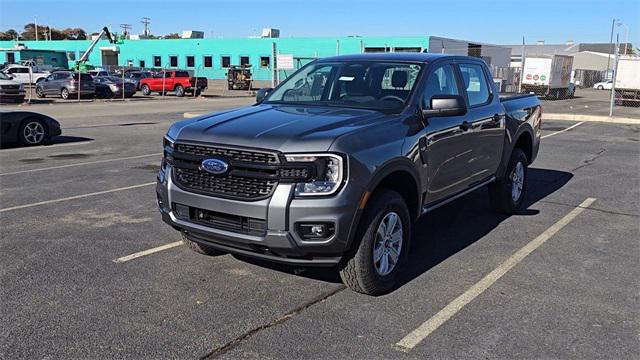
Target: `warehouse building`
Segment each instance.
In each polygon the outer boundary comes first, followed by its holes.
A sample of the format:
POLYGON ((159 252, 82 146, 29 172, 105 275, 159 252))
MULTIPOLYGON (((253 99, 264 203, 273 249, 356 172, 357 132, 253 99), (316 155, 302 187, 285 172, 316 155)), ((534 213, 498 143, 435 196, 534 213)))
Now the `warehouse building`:
MULTIPOLYGON (((345 54, 368 52, 420 52, 428 50, 429 40, 428 36, 398 37, 355 37, 277 38, 184 39, 173 39, 153 40, 149 39, 131 40, 127 39, 114 44, 102 39, 88 58, 91 65, 102 67, 125 66, 150 69, 173 68, 187 69, 211 79, 225 79, 227 68, 233 65, 251 65, 254 80, 268 80, 272 77, 274 61, 274 43, 277 54, 293 55, 294 65, 297 68, 316 58, 345 54)), ((0 41, 0 62, 18 62, 26 59, 21 51, 15 50, 18 46, 27 49, 64 51, 67 55, 68 64, 61 64, 60 67, 71 67, 79 59, 90 44, 90 40, 61 40, 59 41, 20 41, 18 45, 15 41, 0 41)))

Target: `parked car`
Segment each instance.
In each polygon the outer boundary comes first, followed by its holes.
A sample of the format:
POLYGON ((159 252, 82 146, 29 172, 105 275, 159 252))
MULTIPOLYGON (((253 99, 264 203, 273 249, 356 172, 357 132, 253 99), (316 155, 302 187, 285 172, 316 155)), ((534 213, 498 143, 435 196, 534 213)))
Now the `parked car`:
POLYGON ((187 71, 173 70, 161 72, 153 77, 149 78, 140 79, 140 86, 141 90, 144 95, 149 95, 153 92, 158 92, 161 94, 171 91, 175 92, 176 96, 181 97, 188 93, 193 94, 194 90, 197 96, 208 86, 207 79, 203 77, 193 78, 187 71))
POLYGON ((134 82, 136 86, 136 90, 141 90, 140 87, 140 80, 145 78, 149 78, 154 77, 152 73, 148 71, 127 71, 129 72, 125 72, 125 77, 127 77, 133 81, 135 81, 134 82))
POLYGON ((17 64, 8 64, 2 71, 6 74, 12 76, 14 80, 19 82, 23 84, 31 84, 36 83, 42 79, 46 78, 50 73, 43 70, 36 66, 29 66, 17 64), (31 73, 29 72, 31 67, 31 73))
POLYGON ((95 78, 95 77, 100 76, 111 76, 111 75, 108 71, 102 70, 94 70, 96 69, 87 71, 88 74, 95 78))
POLYGON ((613 85, 613 81, 611 80, 606 80, 608 81, 599 82, 594 84, 593 87, 594 89, 603 90, 611 90, 613 85))
POLYGON ((79 73, 71 71, 58 71, 52 73, 44 79, 36 83, 36 94, 40 99, 50 95, 59 96, 64 99, 76 98, 80 90, 80 96, 93 96, 95 92, 95 85, 91 75, 84 73, 79 73), (79 83, 80 89, 77 88, 79 83))
POLYGON ((412 223, 420 216, 488 184, 490 202, 496 211, 512 215, 525 207, 528 167, 536 158, 540 146, 541 108, 538 98, 532 95, 500 96, 485 62, 475 57, 420 53, 341 55, 314 61, 294 73, 275 89, 260 89, 254 106, 205 115, 174 123, 164 137, 164 155, 156 189, 159 208, 164 221, 182 234, 185 243, 196 252, 209 255, 229 253, 298 266, 338 266, 343 282, 355 291, 375 295, 390 291, 396 285, 411 248, 412 223))
POLYGON ((16 142, 22 145, 29 146, 46 144, 53 136, 61 135, 61 130, 59 122, 48 116, 34 112, 24 111, 19 111, 0 109, 0 142, 4 142, 11 143, 16 142))
POLYGON ((107 98, 122 97, 123 91, 123 79, 124 81, 124 96, 127 98, 131 98, 135 94, 136 90, 135 83, 128 79, 114 76, 97 76, 93 78, 95 85, 95 96, 101 98, 107 98))
POLYGON ((22 83, 16 81, 10 76, 0 72, 0 102, 12 101, 19 102, 23 102, 25 97, 25 93, 24 86, 22 83))

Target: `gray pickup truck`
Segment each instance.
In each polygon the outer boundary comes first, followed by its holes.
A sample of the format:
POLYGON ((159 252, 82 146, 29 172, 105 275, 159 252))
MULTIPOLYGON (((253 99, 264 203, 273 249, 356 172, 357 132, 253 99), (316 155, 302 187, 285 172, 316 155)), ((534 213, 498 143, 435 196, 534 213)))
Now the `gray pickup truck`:
POLYGON ((217 255, 228 253, 299 266, 329 266, 337 268, 344 283, 356 291, 376 296, 396 287, 403 266, 409 258, 412 223, 420 216, 488 184, 491 203, 496 210, 508 214, 517 212, 522 206, 527 186, 527 169, 537 156, 540 141, 541 108, 536 96, 522 95, 501 98, 483 61, 474 57, 403 53, 340 56, 317 60, 303 67, 274 89, 260 89, 254 106, 201 116, 172 124, 164 139, 164 156, 158 177, 157 198, 163 220, 181 233, 186 244, 199 253, 217 255))

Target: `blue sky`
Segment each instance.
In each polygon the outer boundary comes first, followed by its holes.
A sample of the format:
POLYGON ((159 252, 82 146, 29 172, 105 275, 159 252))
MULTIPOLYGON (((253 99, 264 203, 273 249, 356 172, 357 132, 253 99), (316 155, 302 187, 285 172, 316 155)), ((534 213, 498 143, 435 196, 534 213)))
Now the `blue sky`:
MULTIPOLYGON (((577 42, 608 42, 612 18, 620 18, 630 29, 629 38, 636 47, 640 46, 640 0, 531 0, 495 0, 491 1, 469 0, 323 0, 319 1, 291 0, 190 1, 138 0, 79 1, 63 0, 0 0, 0 30, 19 28, 37 16, 39 23, 45 23, 59 28, 80 26, 89 32, 97 31, 105 25, 118 30, 121 23, 132 23, 134 34, 142 31, 141 16, 151 17, 151 30, 155 35, 192 29, 205 31, 206 37, 243 37, 256 34, 264 27, 281 28, 281 37, 300 36, 387 35, 437 35, 500 44, 520 43, 523 34, 529 44, 541 39, 548 43, 560 43, 570 40, 577 42)), ((625 36, 625 27, 619 27, 621 42, 625 36)))

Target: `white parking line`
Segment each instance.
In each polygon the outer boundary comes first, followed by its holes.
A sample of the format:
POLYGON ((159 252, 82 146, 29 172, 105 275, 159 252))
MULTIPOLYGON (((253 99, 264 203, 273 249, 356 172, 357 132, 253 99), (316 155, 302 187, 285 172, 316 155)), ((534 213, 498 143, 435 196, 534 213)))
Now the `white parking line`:
POLYGON ((86 140, 56 144, 40 146, 28 147, 20 147, 5 149, 1 149, 0 154, 10 152, 18 152, 16 151, 24 152, 28 152, 34 150, 43 150, 62 147, 82 145, 92 143, 95 141, 91 139, 90 140, 86 140))
POLYGON ((108 159, 85 162, 56 166, 41 168, 25 170, 11 172, 5 173, 1 173, 0 176, 14 175, 19 174, 35 172, 57 169, 79 166, 97 164, 118 161, 136 159, 155 156, 162 156, 162 153, 155 153, 153 154, 148 154, 135 156, 125 157, 113 159, 108 159))
POLYGON ((49 200, 16 206, 5 208, 0 209, 0 213, 21 209, 34 207, 44 205, 78 199, 95 196, 110 193, 133 189, 144 187, 157 184, 155 182, 147 183, 124 187, 118 188, 102 191, 84 194, 78 195, 62 198, 49 200))
POLYGON ((112 260, 115 263, 122 263, 144 256, 152 254, 158 252, 176 247, 181 245, 184 243, 181 241, 178 241, 171 243, 160 246, 146 250, 135 253, 122 257, 112 260))
POLYGON ((596 199, 592 198, 587 198, 583 202, 537 237, 520 249, 487 275, 447 305, 441 310, 394 345, 401 351, 407 352, 412 349, 463 308, 486 290, 506 273, 519 263, 527 256, 543 244, 574 219, 583 211, 591 205, 596 199))
POLYGON ((542 139, 559 134, 570 130, 584 123, 584 121, 582 121, 577 123, 576 123, 562 130, 558 131, 545 135, 541 137, 542 139))

